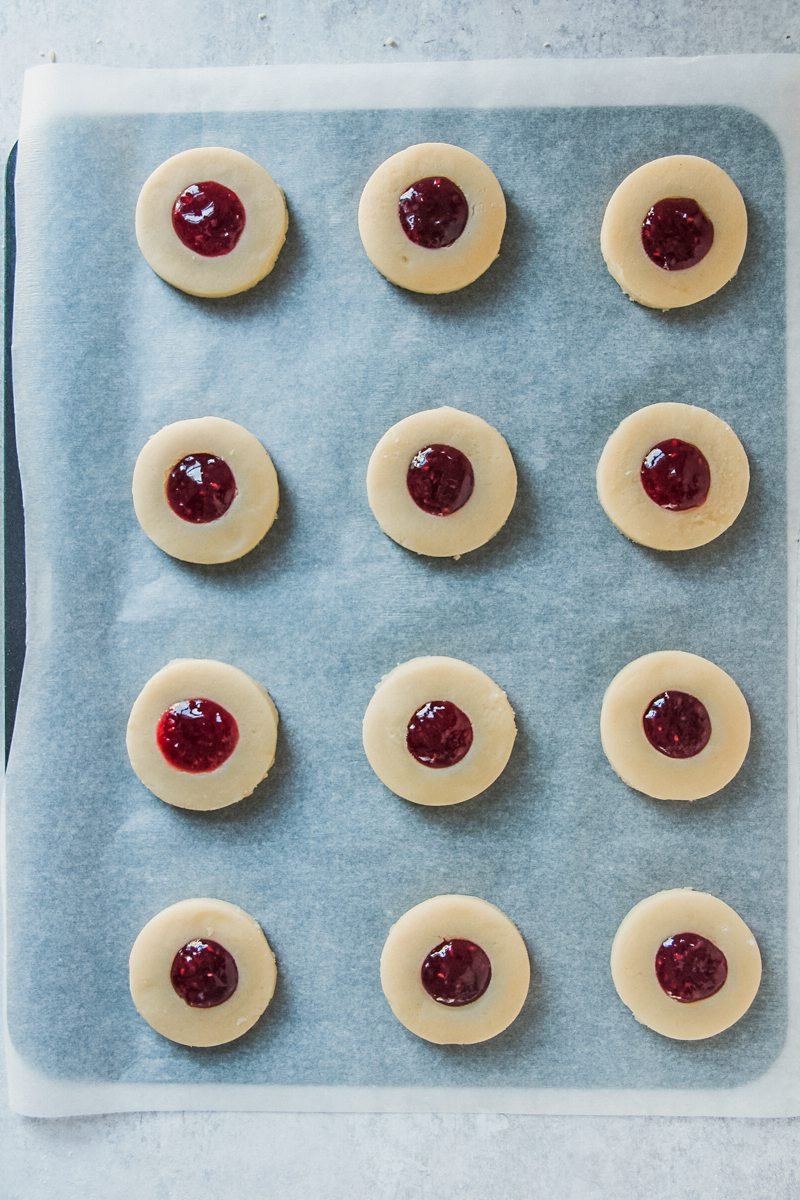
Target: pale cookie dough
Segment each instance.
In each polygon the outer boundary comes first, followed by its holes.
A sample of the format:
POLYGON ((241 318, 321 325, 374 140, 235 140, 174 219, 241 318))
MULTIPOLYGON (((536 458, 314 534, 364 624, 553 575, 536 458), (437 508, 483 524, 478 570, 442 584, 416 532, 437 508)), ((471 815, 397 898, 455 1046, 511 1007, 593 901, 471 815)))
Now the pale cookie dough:
POLYGON ((599 501, 609 518, 625 536, 638 543, 659 550, 683 550, 705 545, 727 530, 736 519, 745 503, 749 487, 749 462, 739 438, 725 422, 707 410, 682 403, 657 403, 642 409, 625 418, 608 440, 598 463, 596 476, 599 501), (704 503, 696 507, 679 511, 662 508, 648 496, 641 482, 641 470, 644 459, 657 444, 675 437, 696 446, 708 462, 710 473, 710 488, 704 503))
POLYGON ((372 511, 384 533, 404 547, 419 554, 441 557, 457 557, 483 545, 499 532, 510 515, 516 497, 517 477, 515 465, 506 441, 496 429, 477 416, 448 406, 416 413, 400 421, 386 432, 374 449, 367 469, 367 494, 372 511), (416 504, 408 491, 407 474, 411 461, 420 450, 435 444, 447 444, 459 450, 470 460, 474 475, 474 491, 463 507, 445 517, 428 513, 416 504))
POLYGON ((443 806, 461 803, 482 793, 499 777, 509 760, 516 736, 514 712, 503 689, 475 666, 454 658, 434 656, 415 658, 396 667, 379 682, 365 713, 362 730, 365 753, 374 772, 392 792, 414 803, 431 806, 443 806), (409 751, 406 742, 408 723, 419 709, 430 701, 449 701, 463 711, 472 723, 473 743, 462 760, 451 767, 433 768, 417 761, 409 751))
POLYGON ((167 160, 152 173, 143 186, 137 203, 135 225, 139 246, 150 267, 164 280, 184 292, 201 297, 225 297, 248 290, 272 271, 284 242, 288 226, 288 214, 283 193, 267 171, 248 156, 229 148, 209 147, 184 151, 167 160), (175 233, 172 222, 172 209, 177 198, 190 185, 210 181, 216 182, 237 194, 245 210, 245 224, 238 241, 230 252, 216 257, 206 257, 186 247, 175 233))
POLYGON ((515 1020, 524 1005, 530 985, 530 963, 525 943, 512 921, 497 907, 483 899, 461 895, 441 895, 428 900, 407 911, 391 928, 382 952, 380 966, 382 987, 394 1016, 414 1034, 432 1043, 463 1045, 478 1043, 497 1036, 515 1020), (484 950, 491 962, 491 979, 487 990, 473 1002, 456 1008, 439 1003, 428 994, 421 982, 421 966, 428 955, 439 943, 457 938, 471 941, 484 950))
POLYGON ((147 682, 133 705, 127 727, 127 750, 132 767, 143 784, 160 799, 176 807, 204 811, 219 809, 235 803, 250 795, 267 774, 275 759, 279 715, 267 691, 244 672, 230 665, 212 660, 177 659, 161 669, 147 682), (208 772, 196 773, 178 769, 169 763, 158 746, 156 732, 162 713, 181 701, 199 698, 214 700, 233 716, 238 726, 239 740, 230 756, 217 768, 208 772))
POLYGON ((607 207, 601 230, 601 250, 609 271, 626 294, 645 306, 665 310, 691 305, 714 294, 735 275, 743 256, 747 238, 747 215, 743 199, 735 183, 719 166, 703 158, 687 155, 675 155, 646 163, 626 177, 614 193, 607 207), (642 243, 642 224, 649 211, 658 201, 671 198, 688 198, 696 201, 715 227, 713 243, 704 258, 692 266, 681 270, 666 270, 650 260, 642 243))
POLYGON ((358 214, 359 229, 364 249, 375 267, 394 284, 419 293, 440 294, 458 290, 470 284, 483 274, 498 256, 506 219, 506 205, 501 186, 492 171, 483 161, 464 149, 444 143, 426 143, 412 146, 394 155, 381 164, 368 181, 361 196, 358 214), (444 176, 460 188, 468 204, 469 214, 463 233, 451 245, 430 250, 414 243, 405 234, 398 215, 399 198, 415 182, 437 176, 444 176))
POLYGON ((611 971, 614 984, 621 999, 631 1010, 636 1020, 658 1033, 674 1039, 699 1040, 717 1035, 738 1021, 749 1009, 757 993, 761 978, 761 956, 753 934, 738 914, 724 902, 711 895, 685 888, 659 892, 639 902, 624 918, 614 938, 611 953, 611 971), (685 932, 696 933, 714 943, 727 959, 728 974, 722 988, 712 996, 692 1002, 680 1002, 665 993, 658 981, 655 969, 656 953, 666 939, 685 932))
POLYGON ((741 768, 749 746, 751 723, 747 702, 734 680, 715 664, 699 656, 681 651, 662 651, 641 656, 623 668, 609 685, 603 700, 600 720, 602 745, 610 764, 624 782, 633 788, 656 799, 695 800, 717 793, 732 780, 741 768), (669 690, 687 693, 700 701, 707 710, 711 726, 711 735, 705 747, 693 757, 682 759, 668 757, 651 745, 643 729, 643 716, 653 698, 669 690))
POLYGON ((276 519, 279 503, 278 478, 270 456, 254 435, 237 423, 219 417, 203 417, 176 422, 164 427, 149 439, 138 456, 133 475, 132 490, 135 513, 143 530, 159 548, 174 557, 188 562, 208 564, 233 561, 245 555, 259 543, 276 519), (173 468, 187 456, 199 453, 211 454, 225 461, 235 477, 236 495, 228 510, 216 520, 195 524, 177 515, 168 504, 166 489, 168 478, 173 468))
POLYGON ((264 934, 255 920, 239 907, 221 900, 203 898, 184 900, 161 911, 147 923, 134 942, 130 957, 130 991, 135 1006, 140 1014, 156 1032, 180 1044, 197 1047, 221 1045, 241 1037, 258 1021, 271 1001, 276 986, 277 970, 274 955, 264 934), (216 941, 234 957, 238 972, 238 985, 230 998, 215 1007, 203 1008, 189 1006, 173 988, 170 976, 174 956, 189 942, 203 939, 216 941))

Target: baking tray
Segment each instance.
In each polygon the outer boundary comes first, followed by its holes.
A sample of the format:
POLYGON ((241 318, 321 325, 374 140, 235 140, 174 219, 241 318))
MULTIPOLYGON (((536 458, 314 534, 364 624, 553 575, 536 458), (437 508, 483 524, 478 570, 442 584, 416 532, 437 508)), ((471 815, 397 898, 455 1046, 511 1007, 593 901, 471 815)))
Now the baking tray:
POLYGON ((4 628, 5 662, 5 762, 8 758, 24 659, 25 623, 24 523, 14 420, 11 360, 11 342, 14 288, 15 238, 14 181, 17 151, 16 143, 8 156, 5 175, 4 350, 4 628))
POLYGON ((30 234, 46 210, 26 209, 25 288, 16 370, 39 407, 19 409, 23 470, 36 444, 91 447, 88 487, 124 444, 110 494, 118 512, 65 533, 28 468, 31 667, 26 674, 9 778, 9 1048, 12 1103, 36 1114, 146 1107, 633 1112, 791 1112, 796 1102, 792 1064, 795 846, 793 628, 795 498, 786 488, 786 404, 791 392, 795 291, 783 289, 797 203, 795 140, 781 120, 797 71, 784 60, 727 60, 715 63, 454 64, 427 68, 117 73, 41 69, 30 74, 21 147, 34 144, 48 188, 64 183, 66 162, 92 176, 100 142, 115 162, 129 210, 146 168, 196 142, 233 144, 266 161, 288 192, 293 232, 273 277, 249 296, 219 305, 174 294, 145 270, 124 219, 115 224, 119 251, 100 245, 101 266, 131 280, 147 304, 122 324, 120 356, 111 354, 109 306, 41 301, 30 234), (167 561, 141 535, 127 506, 128 466, 145 437, 167 419, 200 414, 194 394, 221 373, 208 346, 262 346, 217 410, 253 428, 274 455, 284 489, 280 521, 259 552, 216 574, 167 561), (276 770, 250 802, 202 819, 161 806, 130 777, 120 737, 97 753, 101 728, 123 729, 128 706, 150 672, 182 653, 230 658, 270 686, 283 720, 276 770), (676 644, 721 662, 742 684, 755 714, 755 742, 744 771, 721 798, 695 806, 656 805, 626 790, 602 760, 595 729, 602 690, 618 668, 639 653, 676 644), (709 548, 667 560, 627 544, 608 524, 593 496, 593 467, 606 435, 626 413, 650 400, 693 398, 732 420, 754 462, 753 492, 737 527, 709 548), (602 208, 615 183, 641 160, 680 150, 716 157, 742 183, 751 213, 750 246, 739 280, 699 310, 660 316, 627 304, 605 272, 596 244, 602 208), (521 734, 509 770, 485 798, 446 812, 415 809, 384 792, 359 750, 359 719, 375 681, 398 660, 434 651, 471 659, 508 689, 521 734), (507 528, 488 548, 455 564, 418 560, 379 536, 363 500, 363 467, 379 434, 410 410, 448 401, 481 413, 507 434, 520 470, 520 498, 507 528), (518 922, 532 953, 535 985, 523 1015, 501 1039, 467 1051, 422 1044, 393 1022, 379 989, 376 964, 388 925, 413 903, 451 889, 496 901, 518 922), (361 184, 382 156, 418 139, 466 143, 494 165, 510 200, 503 259, 472 289, 452 297, 416 298, 385 285, 361 255, 353 215, 361 184), (765 955, 764 986, 748 1019, 712 1043, 670 1043, 637 1027, 613 993, 606 961, 615 926, 634 901, 663 886, 704 887, 734 904, 755 929, 765 955), (145 920, 170 901, 206 892, 239 902, 261 921, 278 953, 282 981, 267 1020, 238 1044, 199 1054, 160 1040, 134 1014, 126 993, 126 949, 145 920), (54 782, 54 754, 33 735, 43 701, 61 694, 67 655, 80 721, 65 713, 66 744, 78 754, 54 782), (69 1003, 42 1002, 35 966, 70 938, 81 972, 69 1003), (49 370, 47 389, 30 384, 44 331, 58 342, 67 382, 49 370), (84 552, 87 592, 76 598, 69 541, 84 552), (569 205, 565 230, 552 237, 552 195, 569 205), (121 404, 109 412, 103 387, 122 369, 121 404), (773 722, 775 692, 788 695, 788 721, 773 722), (335 271, 319 230, 342 243, 335 271), (185 620, 185 609, 210 613, 205 629, 185 620), (424 108, 395 102, 422 87, 424 108), (118 566, 108 597, 104 555, 118 566), (347 179, 341 209, 327 199, 347 179), (73 798, 64 817, 56 792, 73 798), (202 115, 186 102, 203 94, 202 115))

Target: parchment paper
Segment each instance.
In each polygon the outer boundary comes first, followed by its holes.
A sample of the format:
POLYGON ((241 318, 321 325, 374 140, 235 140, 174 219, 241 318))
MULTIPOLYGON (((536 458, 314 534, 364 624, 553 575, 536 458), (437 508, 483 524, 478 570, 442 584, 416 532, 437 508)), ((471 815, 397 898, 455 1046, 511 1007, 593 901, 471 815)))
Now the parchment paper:
POLYGON ((13 351, 18 440, 26 516, 29 646, 7 783, 8 1015, 12 1101, 25 1112, 51 1113, 133 1107, 448 1108, 565 1111, 768 1111, 797 1105, 785 1070, 789 967, 787 734, 786 221, 785 146, 757 114, 730 104, 731 68, 672 64, 682 103, 664 103, 670 63, 653 76, 634 63, 620 106, 620 79, 592 64, 560 64, 551 91, 520 64, 426 70, 317 72, 113 72, 43 68, 29 75, 17 178, 18 257, 13 351), (217 657, 242 667, 267 686, 282 716, 276 767, 250 800, 217 814, 190 814, 159 803, 132 776, 123 741, 129 707, 145 680, 171 657, 217 657), (132 216, 141 182, 169 154, 204 144, 234 146, 264 163, 287 193, 291 231, 275 272, 250 294, 221 302, 187 298, 152 275, 135 245, 132 216), (705 655, 733 674, 750 702, 755 734, 744 770, 720 796, 693 805, 653 802, 627 789, 604 761, 597 722, 603 690, 621 665, 650 650, 675 647, 705 655), (374 685, 395 663, 428 652, 468 658, 508 690, 521 732, 508 770, 486 796, 449 810, 419 809, 384 790, 361 752, 360 722, 374 685), (752 494, 734 529, 707 548, 670 557, 634 547, 615 531, 596 502, 593 468, 607 436, 629 411, 663 399, 702 404, 734 425, 752 461, 752 494), (377 959, 390 924, 412 904, 450 890, 495 901, 521 928, 533 960, 533 986, 524 1013, 504 1036, 476 1048, 434 1048, 394 1021, 380 990, 377 959), (680 150, 720 162, 743 189, 751 224, 739 278, 707 304, 667 315, 627 302, 601 262, 597 233, 613 187, 640 162, 680 150), (454 563, 417 558, 380 535, 365 500, 365 463, 384 429, 410 412, 446 402, 483 415, 507 436, 520 474, 520 493, 509 524, 489 546, 454 563), (753 927, 765 958, 764 984, 750 1014, 729 1032, 706 1043, 678 1044, 639 1028, 613 992, 608 948, 621 917, 645 894, 690 885, 724 897, 753 927), (484 157, 502 181, 510 209, 501 259, 475 286, 449 297, 419 297, 391 287, 362 253, 354 214, 365 179, 390 152, 424 139, 453 141, 484 157), (261 922, 279 959, 279 987, 266 1019, 231 1046, 197 1052, 160 1039, 135 1013, 127 991, 127 952, 140 927, 163 906, 196 894, 237 902, 261 922), (223 414, 251 428, 272 454, 281 482, 280 520, 259 549, 237 565, 201 569, 164 557, 138 529, 129 499, 132 464, 146 438, 169 420, 223 414))

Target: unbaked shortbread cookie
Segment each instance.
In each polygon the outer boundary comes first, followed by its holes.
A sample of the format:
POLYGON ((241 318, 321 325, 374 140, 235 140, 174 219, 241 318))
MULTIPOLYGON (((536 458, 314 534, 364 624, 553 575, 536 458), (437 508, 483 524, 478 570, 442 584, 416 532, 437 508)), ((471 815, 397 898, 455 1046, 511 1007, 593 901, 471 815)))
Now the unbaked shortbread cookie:
POLYGON ((432 656, 413 659, 396 667, 380 681, 365 713, 362 730, 365 753, 375 773, 390 790, 414 803, 432 806, 459 804, 485 791, 500 775, 509 761, 516 735, 515 715, 503 690, 477 667, 455 658, 432 656))
POLYGON ((698 1040, 718 1035, 739 1020, 749 1009, 757 993, 761 978, 761 956, 752 932, 732 908, 712 895, 685 888, 662 891, 639 902, 625 917, 616 933, 611 952, 611 972, 616 991, 638 1021, 663 1036, 683 1040, 698 1040))
POLYGON ((130 763, 143 784, 160 799, 177 807, 206 811, 229 806, 250 795, 266 776, 275 759, 279 714, 265 689, 242 670, 214 660, 177 659, 160 670, 147 682, 133 705, 127 728, 127 746, 130 763))
POLYGON ((137 1010, 156 1032, 183 1045, 198 1047, 221 1045, 241 1037, 258 1021, 271 1001, 276 986, 277 970, 272 950, 257 922, 238 906, 216 899, 187 899, 164 909, 151 919, 136 938, 130 956, 130 991, 137 1010))
POLYGON ((749 746, 751 723, 747 702, 734 680, 715 664, 699 656, 681 651, 660 651, 640 657, 623 668, 609 685, 603 700, 600 723, 602 746, 612 767, 627 785, 656 799, 694 800, 719 792, 735 777, 742 765, 749 746))
POLYGON ((714 294, 736 274, 744 252, 747 236, 747 214, 740 191, 730 177, 718 165, 697 156, 675 155, 646 163, 626 177, 616 190, 607 207, 601 230, 601 249, 609 271, 626 294, 643 305, 664 310, 691 305, 714 294))
POLYGON ((432 1043, 466 1045, 485 1041, 503 1032, 518 1016, 527 997, 530 981, 530 962, 523 939, 512 921, 497 907, 482 899, 461 895, 441 895, 428 900, 407 911, 391 928, 382 952, 380 965, 382 989, 396 1018, 414 1034, 432 1043))
POLYGON ((264 168, 244 154, 228 148, 210 147, 187 150, 174 156, 159 166, 145 182, 137 203, 135 223, 138 245, 151 268, 164 280, 183 291, 200 297, 224 297, 248 290, 271 272, 284 242, 289 223, 283 192, 264 168))
POLYGON ((597 466, 597 493, 604 510, 619 530, 633 541, 658 550, 683 550, 705 545, 727 530, 739 515, 748 494, 750 474, 747 456, 737 435, 723 420, 704 409, 681 403, 657 403, 637 411, 623 420, 607 442, 597 466))
POLYGON ((416 553, 440 557, 458 557, 485 544, 504 526, 514 504, 517 487, 516 469, 508 445, 500 433, 481 418, 448 406, 412 414, 389 429, 375 447, 367 469, 367 492, 370 506, 382 530, 393 540, 416 553))
POLYGON ((444 143, 426 143, 409 147, 386 160, 368 180, 360 201, 358 217, 360 235, 367 254, 375 267, 391 282, 414 292, 437 294, 452 292, 473 283, 497 258, 506 220, 506 205, 501 186, 489 167, 480 159, 464 149, 444 143))
POLYGON ((153 435, 140 452, 134 470, 132 487, 134 510, 144 531, 163 551, 180 560, 204 564, 230 562, 244 556, 260 542, 277 517, 279 501, 278 479, 271 458, 259 441, 240 424, 218 417, 206 417, 173 422, 153 435))

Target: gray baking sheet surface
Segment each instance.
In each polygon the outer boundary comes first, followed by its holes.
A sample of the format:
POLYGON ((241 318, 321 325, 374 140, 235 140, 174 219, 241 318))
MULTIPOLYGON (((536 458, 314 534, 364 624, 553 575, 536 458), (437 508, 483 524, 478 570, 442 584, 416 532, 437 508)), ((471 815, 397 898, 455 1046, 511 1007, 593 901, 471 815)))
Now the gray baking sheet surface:
POLYGON ((182 113, 56 118, 39 129, 35 156, 20 142, 14 372, 27 544, 29 646, 7 781, 8 1029, 15 1052, 44 1077, 103 1082, 470 1088, 730 1088, 763 1074, 783 1047, 787 1021, 786 449, 784 167, 779 143, 759 118, 736 106, 615 107, 182 113), (218 658, 240 666, 269 688, 282 718, 276 767, 248 801, 218 813, 196 814, 167 807, 142 788, 126 761, 125 726, 132 701, 153 671, 178 656, 218 658), (174 291, 149 271, 135 244, 132 216, 141 182, 169 154, 199 144, 235 146, 265 164, 287 193, 289 239, 270 278, 241 298, 205 302, 174 291), (753 745, 740 775, 719 796, 694 804, 654 802, 628 789, 608 766, 599 743, 598 712, 606 684, 631 658, 665 647, 685 649, 715 660, 738 680, 753 711, 753 745), (361 716, 379 678, 398 662, 423 653, 471 660, 508 690, 520 731, 509 768, 485 796, 451 809, 418 808, 389 793, 371 772, 360 743, 361 716), (450 890, 495 902, 519 925, 534 964, 531 994, 519 1020, 496 1041, 468 1048, 430 1046, 394 1020, 380 989, 377 961, 389 926, 411 905, 450 890), (685 554, 663 555, 630 544, 610 524, 595 499, 594 466, 607 436, 628 413, 660 400, 701 404, 732 423, 753 467, 750 497, 737 524, 714 544, 685 554), (751 224, 739 277, 708 303, 664 315, 628 302, 605 269, 597 239, 606 201, 625 174, 644 161, 680 151, 719 162, 743 189, 751 224), (707 890, 727 900, 753 928, 764 955, 764 983, 749 1015, 721 1037, 696 1044, 665 1040, 637 1025, 615 994, 607 962, 620 919, 644 895, 678 885, 707 890), (371 450, 386 428, 409 413, 448 403, 482 415, 508 438, 519 472, 519 496, 507 527, 486 547, 455 562, 415 557, 381 535, 368 508, 363 477, 371 450), (510 212, 501 258, 476 285, 448 297, 420 297, 388 285, 362 253, 355 214, 365 179, 389 153, 424 140, 453 141, 486 159, 503 184, 510 212), (267 1015, 249 1035, 226 1047, 195 1051, 160 1038, 138 1017, 128 996, 127 953, 145 921, 175 900, 208 894, 240 904, 262 924, 279 959, 279 987, 267 1015), (130 476, 140 446, 164 423, 206 414, 226 415, 254 431, 271 453, 281 482, 280 519, 259 548, 238 564, 204 569, 167 558, 143 535, 131 511, 130 476))

